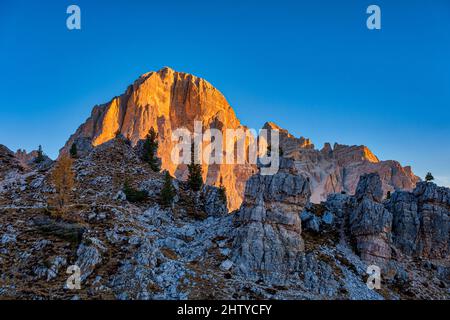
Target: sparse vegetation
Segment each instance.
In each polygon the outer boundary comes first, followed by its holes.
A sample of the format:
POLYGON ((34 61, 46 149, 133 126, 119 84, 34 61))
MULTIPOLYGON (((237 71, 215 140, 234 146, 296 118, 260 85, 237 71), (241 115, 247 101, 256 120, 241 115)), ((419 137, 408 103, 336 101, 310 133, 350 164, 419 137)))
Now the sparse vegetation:
POLYGON ((43 150, 41 145, 40 144, 37 151, 37 155, 34 161, 36 162, 34 163, 40 163, 44 161, 44 155, 43 150))
POLYGON ((161 170, 159 162, 157 157, 158 143, 158 136, 156 132, 153 127, 152 127, 146 137, 143 147, 143 160, 148 163, 153 171, 158 172, 161 170))
POLYGON ((191 150, 191 162, 188 166, 188 173, 189 171, 188 179, 188 183, 191 189, 196 192, 200 190, 201 189, 203 185, 202 170, 201 164, 195 162, 194 150, 194 146, 192 143, 191 150))
POLYGON ((70 156, 74 159, 76 159, 78 156, 77 146, 74 142, 71 147, 69 153, 70 151, 70 156))
POLYGON ((176 194, 175 189, 172 182, 172 177, 168 171, 165 171, 164 182, 163 189, 162 187, 161 194, 161 201, 163 205, 168 206, 172 204, 175 196, 176 194))
MULTIPOLYGON (((272 148, 271 144, 268 144, 267 146, 267 150, 266 154, 269 158, 271 156, 272 148)), ((284 156, 284 152, 282 148, 279 145, 278 151, 279 149, 279 156, 282 157, 284 156)))
POLYGON ((124 183, 123 191, 126 197, 127 201, 134 203, 136 203, 144 201, 148 198, 148 193, 144 190, 138 190, 132 187, 128 180, 124 183))
POLYGON ((66 156, 62 156, 58 161, 55 166, 51 174, 50 179, 55 188, 55 194, 53 198, 49 200, 49 204, 57 209, 59 215, 64 215, 66 211, 67 205, 69 204, 74 184, 74 174, 72 170, 73 161, 70 157, 66 156))
POLYGON ((227 201, 226 188, 223 184, 223 180, 221 176, 220 180, 219 193, 219 197, 222 202, 226 205, 227 205, 227 201))

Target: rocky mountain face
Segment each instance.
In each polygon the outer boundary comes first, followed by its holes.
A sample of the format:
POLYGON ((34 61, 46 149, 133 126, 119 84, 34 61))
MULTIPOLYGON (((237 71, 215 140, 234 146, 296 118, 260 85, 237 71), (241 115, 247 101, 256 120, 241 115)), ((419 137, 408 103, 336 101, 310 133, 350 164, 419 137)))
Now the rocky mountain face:
POLYGON ((383 200, 380 176, 372 173, 361 177, 355 195, 333 194, 322 204, 309 202, 311 192, 308 178, 300 174, 293 159, 281 158, 279 173, 271 176, 256 174, 248 180, 242 205, 236 213, 230 215, 216 187, 207 186, 195 193, 181 180, 172 181, 177 194, 172 206, 164 206, 161 202, 161 190, 164 179, 163 174, 152 172, 147 164, 141 161, 136 149, 121 135, 94 148, 74 161, 75 183, 67 215, 57 217, 50 214, 46 204, 56 191, 48 178, 55 166, 22 168, 13 153, 1 146, 2 176, 0 183, 0 298, 47 299, 287 299, 448 299, 450 283, 449 238, 449 190, 430 183, 421 183, 411 192, 394 192, 390 200, 383 200), (382 270, 382 288, 373 290, 368 289, 366 269, 369 264, 379 265, 382 270), (129 202, 123 191, 125 180, 134 188, 147 191, 148 198, 141 202, 129 202), (67 269, 74 264, 80 268, 81 289, 69 289, 67 269))
POLYGON ((57 191, 50 178, 57 167, 48 157, 37 164, 35 152, 19 151, 15 153, 0 144, 0 299, 365 299, 450 299, 450 280, 449 237, 450 189, 419 181, 410 168, 393 161, 381 161, 365 146, 327 145, 317 151, 309 139, 295 137, 273 123, 266 123, 265 128, 279 130, 282 154, 279 170, 275 175, 262 175, 262 164, 219 165, 203 166, 206 183, 198 192, 193 192, 186 181, 186 166, 173 164, 170 155, 174 142, 170 138, 174 130, 185 127, 192 131, 194 120, 201 120, 204 128, 243 128, 222 95, 204 80, 167 68, 141 76, 124 94, 107 104, 95 107, 91 116, 69 140, 61 152, 65 154, 74 143, 78 151, 72 166, 75 179, 65 214, 54 215, 50 204, 57 191), (153 172, 148 164, 142 161, 142 140, 152 126, 159 134, 159 155, 165 168, 175 176, 172 185, 175 195, 172 204, 166 205, 162 198, 165 174, 153 172), (375 266, 381 269, 381 287, 373 290, 368 287, 368 266, 375 266), (81 289, 69 289, 67 269, 72 266, 80 267, 81 289), (125 191, 125 185, 146 196, 138 201, 130 200, 125 191), (219 188, 214 187, 222 180, 227 190, 228 208, 219 188), (238 209, 230 214, 228 209, 238 209))
POLYGON ((284 158, 280 164, 280 171, 274 175, 255 175, 248 180, 245 192, 245 199, 238 213, 236 213, 235 221, 237 233, 234 243, 236 251, 235 261, 238 267, 243 274, 256 280, 261 279, 274 283, 283 283, 288 275, 298 268, 298 255, 304 251, 304 244, 301 235, 301 222, 299 214, 308 202, 310 195, 310 189, 308 181, 302 176, 292 172, 292 161, 284 158))
MULTIPOLYGON (((132 142, 133 146, 146 136, 152 127, 159 133, 159 146, 158 155, 162 160, 162 167, 178 178, 183 179, 187 178, 187 169, 185 164, 178 165, 172 161, 171 153, 176 142, 171 139, 173 131, 184 128, 194 132, 194 121, 201 121, 203 130, 215 128, 220 130, 224 135, 226 129, 245 129, 222 94, 208 82, 192 75, 175 71, 169 68, 164 68, 156 72, 151 72, 143 75, 121 95, 102 105, 95 106, 90 117, 69 139, 61 152, 66 154, 74 142, 80 153, 85 154, 92 148, 110 140, 119 132, 132 142)), ((279 130, 281 147, 285 156, 294 159, 298 170, 310 179, 313 202, 318 203, 325 200, 328 194, 344 191, 350 194, 354 193, 360 176, 366 173, 378 172, 382 179, 383 192, 398 190, 411 190, 419 180, 412 172, 410 167, 402 167, 397 161, 380 161, 366 146, 348 146, 336 144, 333 148, 327 143, 322 150, 316 150, 310 140, 302 137, 296 138, 287 131, 273 123, 269 122, 263 128, 279 130)), ((256 172, 256 166, 249 164, 247 160, 244 164, 203 164, 203 177, 207 184, 217 186, 222 181, 228 192, 228 206, 231 211, 239 208, 243 199, 246 181, 256 172)), ((203 149, 210 143, 204 142, 203 149)))
POLYGON ((16 158, 14 153, 5 146, 1 145, 0 146, 0 180, 6 179, 5 178, 6 174, 12 171, 23 171, 24 169, 19 160, 16 158))
MULTIPOLYGON (((78 149, 82 152, 88 152, 92 146, 97 146, 114 138, 118 132, 130 140, 133 146, 146 136, 152 126, 159 135, 159 144, 158 155, 162 160, 162 168, 179 178, 184 180, 187 176, 187 169, 185 164, 177 165, 172 161, 171 155, 174 145, 179 141, 172 141, 172 133, 178 129, 185 128, 194 133, 194 121, 202 121, 203 130, 215 128, 221 131, 226 138, 225 129, 233 129, 244 128, 240 123, 235 114, 223 95, 208 82, 192 75, 175 71, 169 68, 164 68, 156 72, 151 72, 143 75, 130 86, 125 93, 113 99, 107 104, 95 106, 90 117, 70 138, 61 152, 67 153, 72 144, 76 142, 78 149)), ((219 186, 221 180, 228 191, 228 201, 230 210, 237 209, 242 201, 246 181, 256 170, 255 166, 248 164, 203 164, 203 177, 207 184, 219 186)))
POLYGON ((387 191, 406 190, 412 190, 420 179, 412 173, 411 166, 402 167, 397 161, 381 161, 365 146, 349 146, 337 144, 333 147, 327 142, 321 150, 314 149, 314 146, 310 140, 302 137, 296 138, 286 130, 281 128, 275 124, 269 122, 265 124, 264 128, 280 130, 280 146, 283 152, 284 156, 294 159, 298 171, 310 179, 312 193, 311 202, 318 203, 325 200, 330 193, 338 193, 343 191, 349 194, 354 194, 360 176, 369 173, 376 172, 381 176, 382 188, 384 195, 387 191))
POLYGON ((389 201, 386 206, 393 214, 393 220, 392 227, 394 244, 398 247, 406 254, 433 259, 448 258, 450 252, 449 231, 450 194, 448 188, 442 187, 438 187, 432 183, 420 182, 412 192, 396 192, 389 201))
POLYGON ((307 207, 301 217, 308 218, 305 225, 317 233, 326 232, 330 222, 339 233, 340 240, 348 244, 352 249, 365 263, 380 267, 384 275, 385 283, 399 288, 402 297, 411 296, 432 298, 432 291, 436 292, 447 286, 450 280, 450 267, 449 250, 450 242, 449 223, 450 209, 448 199, 450 195, 450 188, 437 187, 434 183, 420 182, 412 192, 402 191, 394 192, 391 198, 383 200, 383 194, 381 178, 377 172, 361 176, 355 195, 335 194, 330 195, 327 200, 321 204, 323 217, 328 216, 326 223, 311 208, 307 207), (429 279, 428 270, 436 270, 435 278, 429 279), (315 225, 310 223, 311 218, 318 221, 315 225), (428 282, 437 286, 428 286, 428 282))

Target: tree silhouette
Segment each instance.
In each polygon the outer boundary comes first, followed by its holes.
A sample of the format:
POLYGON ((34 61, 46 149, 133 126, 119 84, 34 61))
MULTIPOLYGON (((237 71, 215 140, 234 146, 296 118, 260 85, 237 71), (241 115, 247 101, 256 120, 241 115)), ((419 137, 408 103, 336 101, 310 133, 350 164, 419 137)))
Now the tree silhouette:
POLYGON ((162 187, 161 194, 161 200, 163 204, 163 205, 167 206, 171 205, 176 194, 175 189, 172 183, 172 177, 168 171, 165 171, 164 182, 163 189, 162 187))
POLYGON ((220 180, 219 193, 219 199, 226 205, 227 205, 227 201, 226 188, 223 184, 223 181, 221 176, 220 180))
POLYGON ((153 127, 152 127, 146 137, 143 147, 143 160, 149 164, 151 168, 154 172, 158 172, 161 170, 159 162, 157 157, 158 143, 157 136, 158 138, 158 136, 153 127))
POLYGON ((74 142, 71 147, 69 153, 70 151, 70 156, 74 159, 78 157, 77 146, 74 142))
POLYGON ((128 201, 133 203, 145 201, 148 197, 148 193, 144 190, 138 190, 133 188, 128 180, 126 180, 124 184, 123 191, 128 201))
POLYGON ((203 185, 202 170, 201 164, 195 163, 194 148, 194 144, 192 144, 191 147, 191 162, 188 166, 188 183, 190 187, 193 191, 199 191, 203 185))
POLYGON ((42 148, 42 147, 40 144, 37 151, 37 155, 35 159, 35 163, 40 163, 44 161, 44 154, 42 148))
POLYGON ((427 173, 425 178, 426 182, 432 182, 430 181, 434 180, 434 178, 432 174, 430 173, 432 172, 429 172, 427 173))

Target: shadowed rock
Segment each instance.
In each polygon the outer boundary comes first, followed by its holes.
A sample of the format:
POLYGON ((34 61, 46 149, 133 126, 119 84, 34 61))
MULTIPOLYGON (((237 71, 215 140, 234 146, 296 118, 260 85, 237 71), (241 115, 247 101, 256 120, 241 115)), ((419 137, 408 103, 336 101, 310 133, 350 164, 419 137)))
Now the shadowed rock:
POLYGON ((233 246, 235 253, 234 260, 240 272, 253 279, 261 279, 268 282, 283 284, 291 274, 299 269, 299 255, 304 249, 304 244, 301 235, 301 221, 299 215, 309 200, 310 195, 309 182, 302 176, 291 173, 291 168, 286 167, 286 163, 282 161, 280 170, 277 174, 270 176, 254 175, 247 183, 245 194, 245 200, 235 218, 236 229, 236 236, 233 246))
POLYGON ((444 258, 448 256, 449 248, 450 189, 443 187, 439 187, 433 183, 422 182, 417 185, 413 192, 395 192, 386 206, 393 214, 393 239, 395 244, 406 254, 431 258, 444 258))

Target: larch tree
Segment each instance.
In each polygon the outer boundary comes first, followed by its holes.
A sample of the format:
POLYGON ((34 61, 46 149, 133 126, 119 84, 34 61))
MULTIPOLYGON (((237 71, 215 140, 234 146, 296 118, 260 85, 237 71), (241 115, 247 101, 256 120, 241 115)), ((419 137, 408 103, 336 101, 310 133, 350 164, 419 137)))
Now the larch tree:
POLYGON ((74 184, 74 174, 72 170, 73 160, 68 156, 62 156, 57 162, 52 172, 51 173, 50 180, 53 185, 55 189, 55 194, 51 202, 52 205, 57 208, 59 213, 64 216, 67 206, 70 202, 72 191, 74 184))

